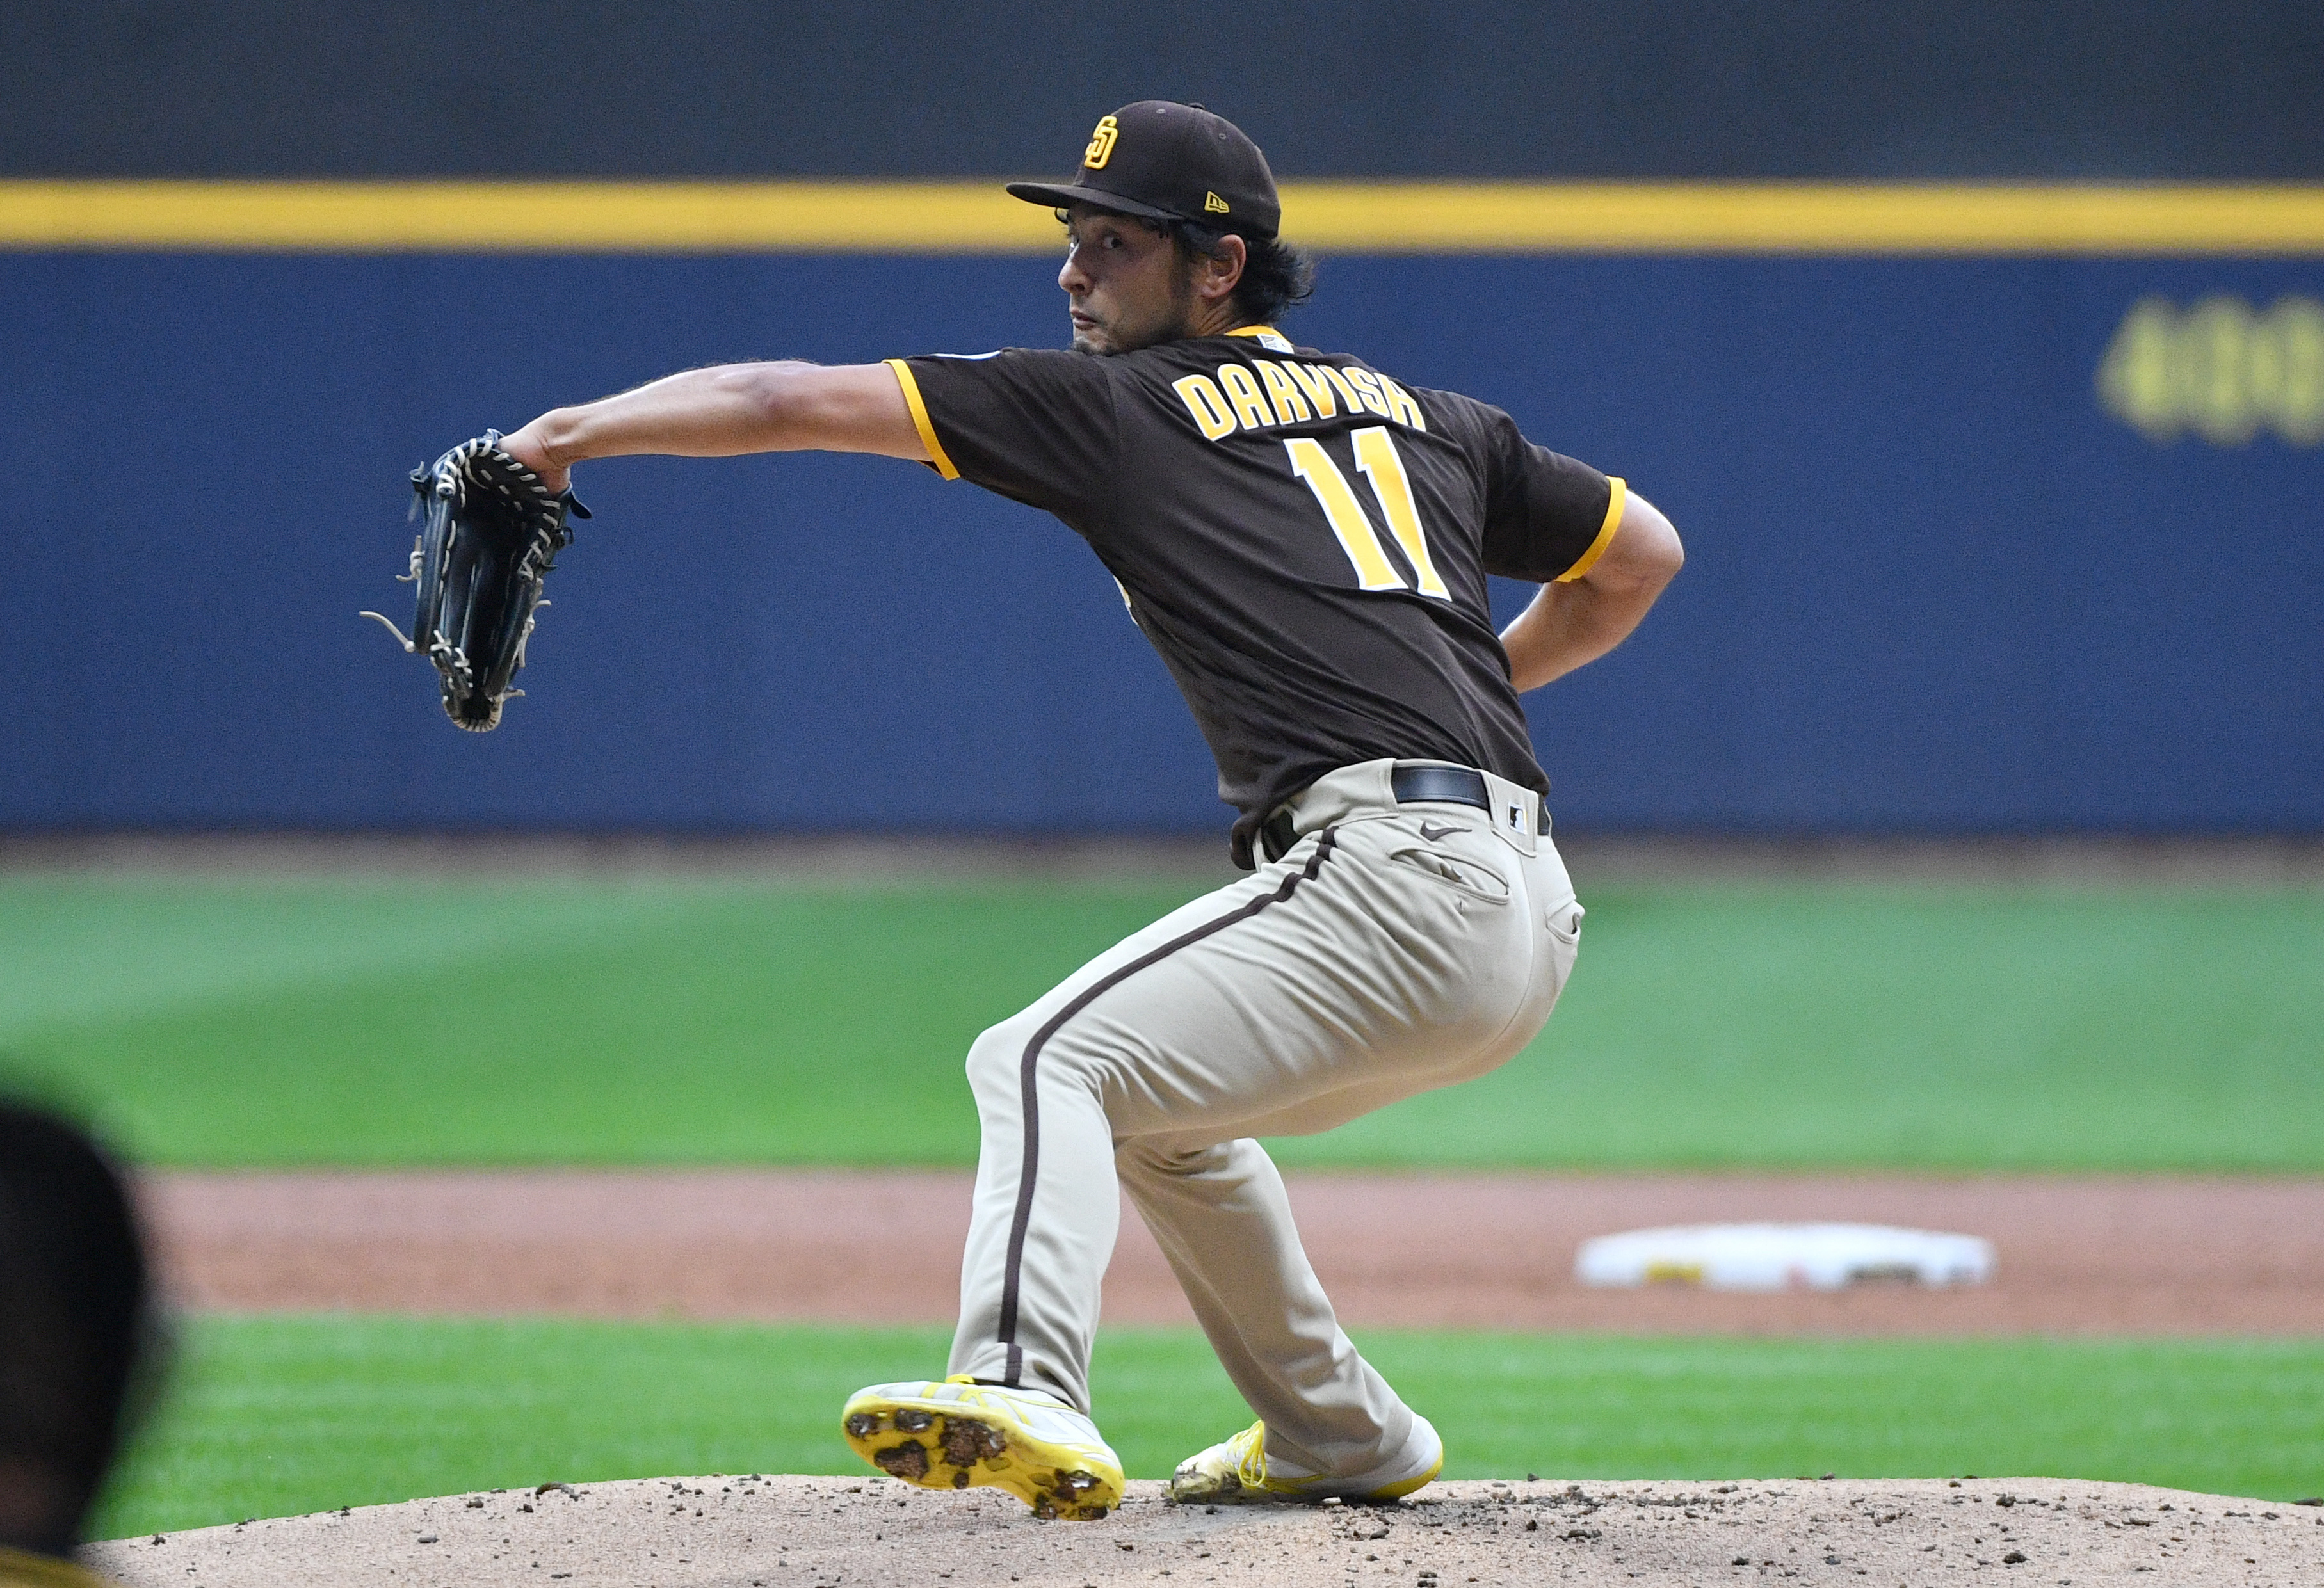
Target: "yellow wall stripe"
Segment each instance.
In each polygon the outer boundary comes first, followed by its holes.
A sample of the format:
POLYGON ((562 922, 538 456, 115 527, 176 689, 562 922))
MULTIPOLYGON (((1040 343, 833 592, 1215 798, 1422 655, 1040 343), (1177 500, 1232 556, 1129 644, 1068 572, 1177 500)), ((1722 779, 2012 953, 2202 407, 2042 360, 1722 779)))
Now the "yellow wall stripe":
POLYGON ((1063 250, 1059 227, 1046 210, 1011 198, 990 183, 400 182, 363 183, 159 182, 0 182, 0 246, 19 248, 171 249, 346 252, 1017 252, 1063 250))
MULTIPOLYGON (((996 182, 328 182, 0 181, 0 249, 377 252, 1042 253, 1060 247, 1056 225, 1045 211, 1001 194, 996 182)), ((2169 186, 1298 182, 1283 187, 1286 235, 1326 252, 1904 254, 2264 254, 2324 257, 2324 186, 2169 186)))
POLYGON ((2282 253, 2324 256, 2324 187, 2244 188, 2006 186, 1870 186, 1784 184, 1474 184, 1322 185, 1286 193, 1286 225, 1316 245, 1444 252, 1902 254, 1991 253, 2089 254, 2282 253))

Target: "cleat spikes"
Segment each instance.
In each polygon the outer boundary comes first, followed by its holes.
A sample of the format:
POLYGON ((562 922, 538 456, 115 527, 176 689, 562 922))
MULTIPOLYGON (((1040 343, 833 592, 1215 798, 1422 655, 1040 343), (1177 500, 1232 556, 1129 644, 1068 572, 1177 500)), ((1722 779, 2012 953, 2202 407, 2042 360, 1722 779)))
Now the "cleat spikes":
POLYGON ((927 1449, 916 1443, 908 1443, 879 1451, 872 1457, 874 1464, 889 1475, 903 1481, 916 1483, 926 1478, 929 1465, 927 1449))
POLYGON ((919 1487, 957 1491, 982 1485, 1008 1489, 1040 1517, 1092 1520, 1107 1515, 1120 1501, 1123 1482, 1117 1459, 1086 1416, 1047 1392, 959 1381, 919 1381, 875 1386, 851 1398, 841 1417, 842 1431, 862 1459, 882 1473, 919 1487))

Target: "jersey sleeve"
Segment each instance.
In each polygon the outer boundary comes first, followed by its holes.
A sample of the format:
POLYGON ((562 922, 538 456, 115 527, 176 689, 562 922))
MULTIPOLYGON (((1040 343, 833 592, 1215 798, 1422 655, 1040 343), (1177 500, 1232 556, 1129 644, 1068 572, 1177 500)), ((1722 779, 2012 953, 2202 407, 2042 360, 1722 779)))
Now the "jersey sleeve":
POLYGON ((1485 409, 1480 441, 1486 485, 1484 565, 1489 574, 1535 582, 1569 582, 1582 577, 1604 552, 1619 526, 1626 496, 1626 482, 1526 440, 1510 417, 1498 409, 1485 409))
POLYGON ((1082 530, 1109 516, 1119 447, 1111 384, 1097 355, 1063 351, 1011 349, 981 355, 928 355, 890 360, 932 464, 945 479, 960 478, 1050 513, 1082 530))

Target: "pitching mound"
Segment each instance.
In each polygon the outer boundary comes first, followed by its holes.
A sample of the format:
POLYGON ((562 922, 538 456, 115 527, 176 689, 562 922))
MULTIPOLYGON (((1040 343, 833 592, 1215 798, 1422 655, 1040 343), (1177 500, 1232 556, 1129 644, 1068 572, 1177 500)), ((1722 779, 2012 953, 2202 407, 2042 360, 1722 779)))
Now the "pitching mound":
POLYGON ((1890 1585, 2012 1582, 2031 1585, 2313 1583, 2324 1581, 2324 1510, 2139 1486, 2048 1479, 1618 1483, 1552 1481, 1438 1483, 1407 1501, 1379 1507, 1179 1508, 1163 1501, 1158 1483, 1135 1483, 1122 1510, 1101 1523, 1037 1522, 1017 1501, 995 1492, 928 1492, 889 1480, 749 1476, 609 1482, 426 1500, 94 1546, 90 1564, 133 1588, 277 1588, 280 1583, 527 1585, 795 1588, 914 1583, 1062 1588, 1137 1583, 1282 1584, 1286 1588, 1465 1588, 1466 1584, 1748 1583, 1771 1579, 1890 1585))

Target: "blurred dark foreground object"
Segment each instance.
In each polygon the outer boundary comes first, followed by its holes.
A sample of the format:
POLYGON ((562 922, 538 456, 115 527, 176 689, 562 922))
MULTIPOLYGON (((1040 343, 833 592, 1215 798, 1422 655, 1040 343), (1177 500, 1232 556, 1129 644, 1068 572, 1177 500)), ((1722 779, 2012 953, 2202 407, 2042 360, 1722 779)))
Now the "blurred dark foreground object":
POLYGON ((145 1254, 123 1175, 81 1129, 53 1115, 0 1100, 0 1588, 33 1584, 92 1588, 101 1581, 69 1561, 108 1471, 155 1382, 159 1360, 157 1315, 145 1254))

